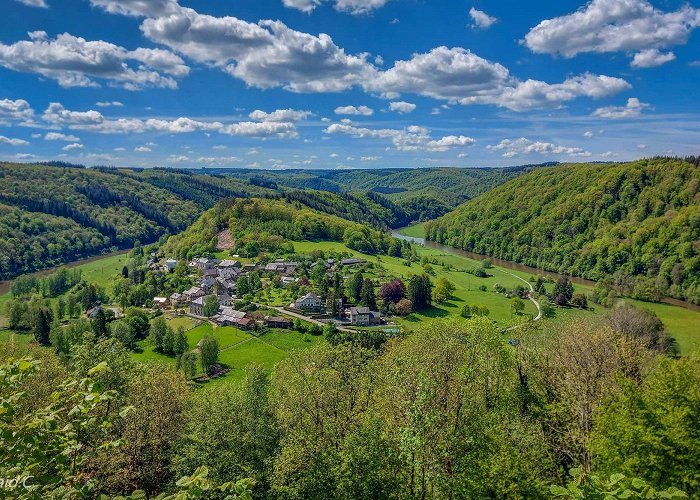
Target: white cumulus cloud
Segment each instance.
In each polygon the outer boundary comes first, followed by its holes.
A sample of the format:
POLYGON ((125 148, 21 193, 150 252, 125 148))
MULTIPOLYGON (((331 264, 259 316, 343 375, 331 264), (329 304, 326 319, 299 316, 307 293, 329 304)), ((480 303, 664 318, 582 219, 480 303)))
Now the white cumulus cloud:
POLYGON ((28 141, 16 138, 10 138, 3 136, 0 135, 0 144, 6 144, 12 146, 22 146, 27 145, 30 143, 28 141))
POLYGON ((404 114, 413 112, 416 108, 415 104, 403 101, 389 102, 389 110, 404 114))
POLYGON ((537 154, 544 155, 567 155, 573 157, 584 157, 591 156, 591 153, 579 147, 571 147, 558 145, 550 142, 542 141, 533 141, 524 137, 522 137, 514 140, 506 139, 495 145, 488 145, 485 150, 492 151, 503 152, 502 156, 505 158, 511 158, 523 155, 537 154))
POLYGON ((48 8, 48 5, 45 0, 15 0, 27 6, 41 8, 48 8))
POLYGON ((3 99, 0 102, 0 121, 4 118, 19 119, 24 120, 33 118, 34 111, 26 100, 20 99, 17 100, 3 99))
POLYGON ((53 132, 48 132, 44 137, 45 140, 52 141, 76 142, 80 142, 80 138, 74 135, 69 135, 61 133, 53 132))
POLYGON ((409 60, 396 62, 393 68, 380 74, 376 79, 365 84, 367 89, 381 93, 388 97, 394 97, 402 93, 414 93, 465 105, 476 104, 492 104, 515 111, 559 106, 563 103, 579 97, 601 98, 616 94, 631 87, 624 79, 587 73, 566 79, 563 83, 551 84, 536 80, 521 81, 511 75, 503 65, 489 61, 463 48, 449 48, 443 46, 434 49, 427 53, 416 54, 409 60))
POLYGON ((660 66, 676 59, 674 52, 662 52, 655 48, 641 51, 636 53, 631 63, 631 66, 637 68, 650 68, 660 66))
POLYGON ((355 126, 345 123, 334 123, 327 127, 324 132, 328 134, 343 134, 358 138, 382 139, 389 140, 397 150, 406 152, 419 151, 430 151, 443 152, 455 147, 472 145, 475 141, 472 137, 460 136, 448 136, 437 139, 432 138, 427 128, 413 125, 402 129, 373 129, 355 126))
POLYGON ((166 50, 140 48, 132 51, 105 41, 88 41, 83 38, 64 33, 51 40, 35 34, 30 41, 19 41, 10 45, 0 44, 0 66, 19 72, 34 73, 56 80, 62 87, 99 87, 97 80, 103 80, 129 90, 137 90, 146 87, 156 87, 177 88, 176 79, 188 75, 189 69, 180 57, 166 50))
POLYGON ((249 114, 250 118, 256 121, 267 122, 297 122, 305 119, 312 115, 312 112, 308 111, 289 109, 279 109, 272 112, 265 112, 260 110, 256 110, 249 114))
POLYGON ((477 28, 487 29, 497 22, 498 19, 487 14, 487 13, 472 7, 469 12, 469 14, 473 21, 472 27, 477 28))
POLYGON ((312 12, 325 1, 332 3, 336 10, 356 15, 362 14, 366 14, 376 9, 383 7, 389 0, 283 0, 283 3, 286 7, 296 9, 306 13, 312 12))
POLYGON ((639 98, 629 98, 625 106, 611 106, 599 108, 593 112, 593 116, 610 119, 617 119, 632 118, 640 116, 643 110, 649 108, 649 104, 640 102, 639 98))
POLYGON ((334 110, 335 114, 340 115, 354 115, 369 116, 373 115, 374 111, 370 108, 364 105, 356 106, 349 105, 347 106, 342 106, 338 107, 334 110))
POLYGON ((656 8, 646 0, 592 0, 577 12, 543 21, 529 31, 524 40, 525 45, 534 52, 562 56, 569 58, 581 53, 591 53, 632 52, 666 48, 687 43, 692 31, 700 25, 700 10, 684 4, 678 11, 666 12, 656 8))

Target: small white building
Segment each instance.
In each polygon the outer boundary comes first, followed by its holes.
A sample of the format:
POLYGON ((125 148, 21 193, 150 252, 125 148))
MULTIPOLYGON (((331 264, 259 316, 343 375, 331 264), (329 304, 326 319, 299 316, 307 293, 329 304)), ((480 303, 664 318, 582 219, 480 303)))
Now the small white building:
POLYGON ((161 309, 162 309, 166 308, 169 304, 168 298, 164 297, 155 297, 152 299, 155 306, 161 309))
POLYGON ((316 294, 312 292, 305 295, 299 298, 291 304, 291 307, 298 309, 305 310, 317 310, 321 308, 323 304, 321 297, 316 294))
POLYGON ((179 260, 170 258, 166 260, 166 268, 169 272, 173 271, 176 267, 178 263, 178 261, 179 260))

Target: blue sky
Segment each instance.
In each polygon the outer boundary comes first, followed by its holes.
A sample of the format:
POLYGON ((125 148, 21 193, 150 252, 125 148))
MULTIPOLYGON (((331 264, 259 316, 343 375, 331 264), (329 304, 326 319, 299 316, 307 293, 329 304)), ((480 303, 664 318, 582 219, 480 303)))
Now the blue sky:
POLYGON ((700 5, 672 0, 608 0, 543 2, 415 0, 2 0, 3 28, 0 34, 0 159, 20 161, 64 160, 91 165, 196 167, 200 166, 270 168, 377 168, 382 167, 499 166, 548 161, 626 160, 658 154, 697 154, 700 135, 700 5))

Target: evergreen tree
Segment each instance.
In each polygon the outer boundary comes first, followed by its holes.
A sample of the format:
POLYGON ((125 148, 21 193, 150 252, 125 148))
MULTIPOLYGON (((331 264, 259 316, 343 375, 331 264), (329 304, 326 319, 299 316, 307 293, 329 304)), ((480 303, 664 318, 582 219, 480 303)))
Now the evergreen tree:
POLYGON ((171 326, 167 326, 165 334, 163 338, 162 347, 163 352, 167 355, 174 355, 175 336, 173 328, 171 326))
POLYGON ((364 281, 363 275, 361 271, 357 271, 350 279, 347 284, 347 292, 349 299, 355 303, 359 303, 361 296, 362 288, 364 281))
POLYGON ((66 310, 66 302, 64 298, 60 296, 57 300, 56 305, 56 316, 58 320, 62 320, 65 316, 66 310))
POLYGON ((50 336, 52 320, 52 315, 51 310, 43 306, 39 306, 36 311, 36 315, 34 325, 34 334, 35 338, 40 345, 46 346, 50 344, 50 336))
POLYGON ((374 310, 377 308, 376 297, 374 289, 374 285, 371 279, 367 278, 368 279, 364 279, 363 284, 361 290, 361 294, 360 303, 365 306, 371 308, 369 309, 374 310))
POLYGON ((94 319, 92 321, 92 328, 94 333, 97 338, 106 337, 109 335, 106 318, 104 311, 100 306, 97 312, 94 319))
POLYGON ((540 276, 538 276, 535 284, 534 289, 535 293, 539 295, 546 295, 546 291, 543 278, 540 276))
POLYGON ((338 301, 336 297, 335 290, 331 289, 327 294, 326 303, 326 307, 327 313, 333 318, 337 318, 339 310, 338 305, 338 301))
POLYGON ((188 341, 184 329, 181 325, 177 330, 175 337, 174 345, 173 350, 175 356, 180 356, 184 354, 188 349, 188 341))
POLYGON ((573 296, 574 290, 573 285, 568 277, 569 276, 561 276, 557 281, 553 290, 553 297, 555 301, 558 305, 564 305, 568 304, 571 300, 573 296))
POLYGON ((424 274, 422 275, 416 275, 412 276, 409 282, 407 293, 408 299, 413 303, 413 310, 420 310, 429 306, 431 302, 432 288, 432 284, 429 277, 424 274))

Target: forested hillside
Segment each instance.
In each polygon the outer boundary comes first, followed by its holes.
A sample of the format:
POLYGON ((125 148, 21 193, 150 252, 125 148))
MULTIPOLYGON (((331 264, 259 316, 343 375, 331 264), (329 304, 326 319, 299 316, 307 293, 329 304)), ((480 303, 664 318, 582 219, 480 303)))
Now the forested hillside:
POLYGON ((577 164, 536 170, 511 181, 463 205, 451 213, 426 225, 426 238, 451 246, 529 265, 595 280, 604 280, 624 293, 646 300, 656 300, 663 295, 700 303, 700 168, 691 162, 679 159, 660 158, 624 164, 577 164))
POLYGON ((289 241, 314 240, 341 241, 354 250, 369 254, 381 254, 402 255, 402 247, 408 245, 388 236, 385 232, 312 209, 298 201, 263 199, 236 199, 228 198, 206 212, 189 228, 179 235, 170 238, 164 248, 166 254, 184 258, 212 254, 217 250, 218 235, 221 231, 230 230, 233 247, 232 252, 251 257, 257 256, 261 250, 274 251, 289 245, 289 241))
POLYGON ((26 272, 49 267, 114 248, 130 247, 137 241, 144 243, 153 241, 167 233, 177 233, 191 224, 201 212, 224 197, 250 195, 265 195, 272 191, 228 178, 224 179, 178 171, 144 170, 89 169, 66 165, 35 165, 0 163, 0 280, 26 272))
POLYGON ((345 170, 302 170, 264 171, 245 169, 219 169, 213 171, 219 174, 246 180, 254 185, 275 188, 310 189, 333 192, 370 192, 383 195, 393 201, 411 221, 426 220, 440 216, 462 203, 538 166, 533 165, 505 168, 444 168, 345 170))

